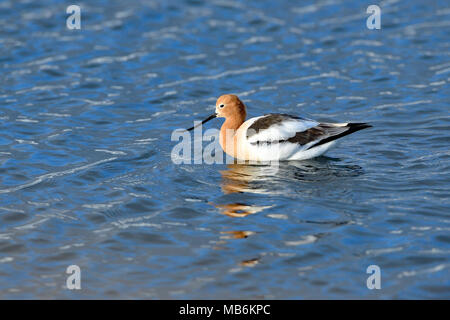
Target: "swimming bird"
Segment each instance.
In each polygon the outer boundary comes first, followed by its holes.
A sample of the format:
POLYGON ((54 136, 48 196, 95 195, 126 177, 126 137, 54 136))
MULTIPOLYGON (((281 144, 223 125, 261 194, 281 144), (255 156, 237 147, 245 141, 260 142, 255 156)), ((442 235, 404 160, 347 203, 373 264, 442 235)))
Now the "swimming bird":
POLYGON ((337 139, 372 126, 366 123, 326 123, 291 115, 278 113, 272 113, 246 120, 246 106, 236 95, 226 94, 219 97, 216 102, 215 113, 196 125, 187 129, 189 131, 215 118, 226 118, 221 128, 219 142, 222 148, 228 155, 240 160, 263 161, 286 160, 304 160, 316 157, 323 154, 335 145, 337 139))

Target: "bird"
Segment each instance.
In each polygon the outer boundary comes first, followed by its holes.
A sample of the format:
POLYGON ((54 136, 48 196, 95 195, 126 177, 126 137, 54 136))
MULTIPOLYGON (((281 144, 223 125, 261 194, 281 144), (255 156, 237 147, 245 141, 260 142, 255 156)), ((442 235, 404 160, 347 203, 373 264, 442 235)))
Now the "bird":
POLYGON ((235 159, 247 161, 277 161, 306 160, 322 155, 335 145, 337 140, 354 132, 371 127, 369 123, 336 123, 320 122, 310 119, 282 113, 271 113, 246 120, 247 113, 246 107, 236 94, 224 94, 217 99, 214 113, 201 122, 188 129, 189 131, 215 118, 226 118, 220 129, 219 142, 224 152, 235 159))

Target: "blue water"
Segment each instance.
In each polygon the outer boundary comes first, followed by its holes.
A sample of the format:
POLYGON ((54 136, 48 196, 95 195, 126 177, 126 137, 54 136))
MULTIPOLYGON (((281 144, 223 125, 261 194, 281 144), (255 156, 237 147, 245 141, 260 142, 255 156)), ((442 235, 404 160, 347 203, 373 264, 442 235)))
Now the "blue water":
MULTIPOLYGON (((66 1, 2 0, 0 10, 0 298, 105 298, 208 298, 290 299, 327 298, 450 298, 450 179, 449 152, 450 10, 448 1, 381 1, 381 30, 366 29, 366 1, 114 1, 81 1, 81 30, 66 29, 66 1), (175 143, 170 138, 174 129, 188 127, 212 113, 216 97, 225 93, 237 93, 248 107, 249 117, 277 111, 331 122, 369 121, 374 127, 343 138, 340 146, 319 159, 281 164, 277 171, 263 165, 227 164, 174 164, 170 156, 175 143), (81 290, 66 289, 66 269, 70 264, 81 267, 81 290), (368 265, 378 265, 381 270, 381 289, 369 290, 366 285, 368 265)), ((222 120, 212 120, 204 128, 219 128, 222 120)))

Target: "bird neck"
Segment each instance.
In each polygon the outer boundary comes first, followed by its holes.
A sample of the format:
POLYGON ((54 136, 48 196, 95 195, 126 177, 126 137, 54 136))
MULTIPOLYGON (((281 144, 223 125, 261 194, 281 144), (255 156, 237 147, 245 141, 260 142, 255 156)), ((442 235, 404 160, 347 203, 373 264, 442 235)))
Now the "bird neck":
POLYGON ((232 117, 227 118, 223 124, 220 131, 220 143, 225 152, 230 153, 234 148, 234 140, 236 133, 240 126, 244 123, 246 115, 244 114, 239 114, 239 115, 232 117), (227 141, 227 139, 234 139, 231 141, 227 141))

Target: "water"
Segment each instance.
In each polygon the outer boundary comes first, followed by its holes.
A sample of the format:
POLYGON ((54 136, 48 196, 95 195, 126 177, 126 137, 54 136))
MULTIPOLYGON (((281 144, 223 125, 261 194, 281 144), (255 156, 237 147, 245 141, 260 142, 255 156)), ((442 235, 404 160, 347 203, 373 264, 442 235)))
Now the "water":
MULTIPOLYGON (((5 0, 0 3, 0 298, 279 298, 296 299, 319 298, 450 298, 449 136, 450 8, 447 1, 382 1, 381 31, 366 29, 366 1, 244 1, 80 1, 82 30, 66 29, 66 1, 27 1, 5 0), (237 93, 247 105, 250 117, 269 112, 282 112, 328 121, 369 121, 374 127, 344 138, 340 146, 323 157, 305 162, 282 163, 278 171, 266 166, 230 165, 175 165, 169 156, 176 142, 169 140, 173 129, 186 128, 212 112, 216 97, 229 92, 237 93), (81 268, 81 291, 66 290, 66 267, 75 264, 81 268), (381 291, 366 288, 367 266, 374 264, 381 268, 381 291)), ((206 127, 219 128, 221 120, 213 120, 206 127)))

